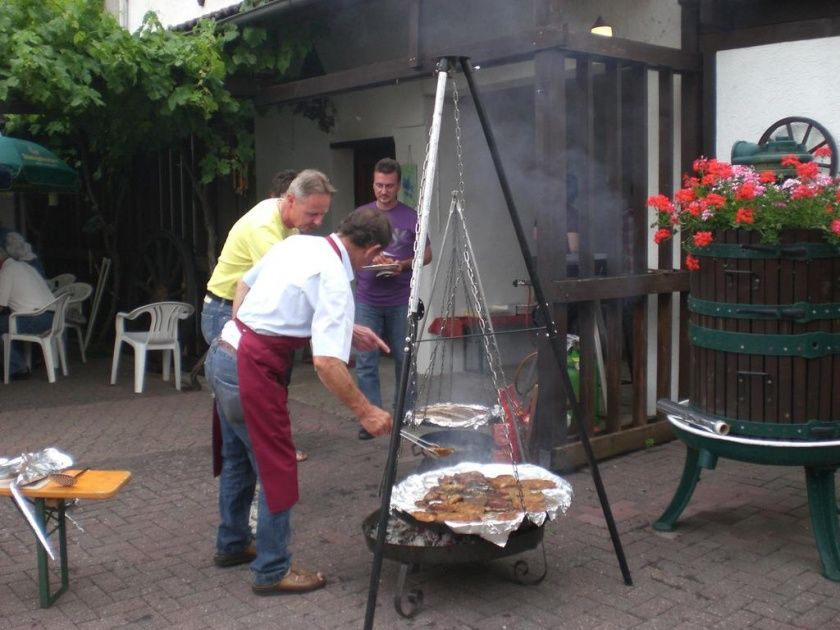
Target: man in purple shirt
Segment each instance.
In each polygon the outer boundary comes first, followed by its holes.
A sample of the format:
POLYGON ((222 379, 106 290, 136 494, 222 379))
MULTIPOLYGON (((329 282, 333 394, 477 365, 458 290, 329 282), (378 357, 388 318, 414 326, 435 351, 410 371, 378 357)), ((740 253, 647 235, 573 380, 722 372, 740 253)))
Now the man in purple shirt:
MULTIPOLYGON (((418 218, 416 211, 397 200, 401 181, 401 170, 398 162, 389 158, 384 158, 375 164, 373 181, 374 201, 359 208, 374 207, 387 217, 392 227, 392 240, 382 255, 374 259, 374 264, 395 264, 394 269, 388 273, 360 270, 356 274, 355 323, 371 328, 379 336, 387 339, 394 359, 396 379, 398 383, 404 358, 404 344, 416 230, 418 218)), ((356 363, 358 386, 370 403, 378 407, 382 407, 379 374, 379 350, 358 353, 356 363)), ((427 239, 423 260, 424 265, 432 261, 432 249, 427 239)), ((369 439, 374 437, 363 428, 359 432, 359 439, 369 439)), ((413 404, 407 399, 406 408, 413 404)))

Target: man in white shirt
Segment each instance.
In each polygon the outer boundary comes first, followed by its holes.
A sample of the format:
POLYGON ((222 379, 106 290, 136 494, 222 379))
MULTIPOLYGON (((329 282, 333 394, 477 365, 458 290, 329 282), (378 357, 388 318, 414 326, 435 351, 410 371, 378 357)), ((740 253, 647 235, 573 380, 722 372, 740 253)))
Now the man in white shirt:
POLYGON ((366 350, 388 346, 368 328, 354 326, 354 302, 351 284, 355 271, 371 262, 391 240, 391 226, 381 214, 373 210, 348 215, 335 234, 325 237, 293 235, 276 245, 239 281, 233 307, 234 319, 227 323, 208 352, 205 368, 221 419, 222 447, 222 468, 219 503, 220 519, 214 563, 218 566, 233 566, 252 560, 253 590, 258 595, 307 592, 325 586, 324 575, 292 565, 288 546, 290 509, 298 500, 297 465, 287 404, 288 377, 294 350, 311 341, 314 366, 323 384, 359 418, 361 426, 374 435, 384 435, 391 430, 391 414, 371 404, 357 388, 347 369, 351 345, 366 350), (259 503, 255 549, 247 519, 258 474, 260 482, 259 503))
MULTIPOLYGON (((0 315, 0 333, 9 333, 9 312, 20 313, 36 311, 53 302, 55 298, 44 279, 35 268, 24 262, 20 262, 10 257, 4 249, 0 248, 0 306, 3 311, 0 315)), ((17 318, 17 331, 27 333, 42 333, 52 326, 53 312, 48 311, 36 316, 17 318)), ((21 353, 13 343, 10 356, 10 378, 26 378, 29 372, 21 353)))

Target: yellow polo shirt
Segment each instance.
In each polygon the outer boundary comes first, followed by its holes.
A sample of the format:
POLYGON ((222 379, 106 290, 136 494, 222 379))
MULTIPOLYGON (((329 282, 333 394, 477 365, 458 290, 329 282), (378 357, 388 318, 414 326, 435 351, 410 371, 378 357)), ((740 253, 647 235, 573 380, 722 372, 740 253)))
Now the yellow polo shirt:
POLYGON ((238 280, 265 255, 272 246, 289 236, 298 233, 297 228, 288 228, 282 223, 279 210, 280 198, 270 198, 260 202, 239 219, 230 230, 215 268, 207 285, 207 290, 218 297, 233 300, 238 280))

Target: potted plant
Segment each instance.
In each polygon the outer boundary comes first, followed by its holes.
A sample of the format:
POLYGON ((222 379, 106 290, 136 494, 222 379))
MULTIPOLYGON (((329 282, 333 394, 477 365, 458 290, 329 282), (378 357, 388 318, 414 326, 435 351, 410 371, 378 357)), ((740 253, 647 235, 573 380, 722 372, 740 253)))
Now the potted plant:
MULTIPOLYGON (((729 422, 734 434, 768 437, 799 436, 808 432, 809 423, 827 421, 840 430, 840 399, 833 391, 840 379, 840 180, 819 173, 819 163, 784 154, 777 169, 763 171, 705 158, 698 159, 673 199, 657 194, 647 201, 658 212, 654 240, 660 244, 680 233, 686 268, 692 272, 688 300, 691 375, 689 381, 690 404, 696 409, 729 422)), ((826 155, 826 148, 817 151, 817 157, 826 155)))
MULTIPOLYGON (((818 230, 829 244, 840 245, 840 179, 819 174, 819 163, 812 161, 806 162, 793 155, 781 157, 780 169, 759 172, 748 166, 735 166, 714 159, 700 158, 693 162, 693 175, 684 176, 684 186, 671 199, 661 194, 650 197, 647 204, 657 210, 657 227, 653 240, 659 244, 682 232, 682 247, 687 252, 685 263, 687 269, 694 271, 700 268, 699 254, 718 239, 721 231, 731 229, 755 231, 763 244, 779 243, 782 231, 789 229, 818 230)), ((822 147, 815 152, 815 157, 830 157, 830 148, 822 147)))

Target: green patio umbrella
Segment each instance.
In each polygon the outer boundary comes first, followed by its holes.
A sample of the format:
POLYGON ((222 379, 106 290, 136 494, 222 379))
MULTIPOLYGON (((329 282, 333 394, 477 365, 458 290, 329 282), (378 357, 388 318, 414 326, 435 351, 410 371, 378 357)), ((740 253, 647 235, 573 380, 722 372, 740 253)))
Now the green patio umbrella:
POLYGON ((0 190, 44 192, 73 193, 78 191, 79 181, 77 173, 52 152, 40 145, 29 141, 0 135, 0 190))

